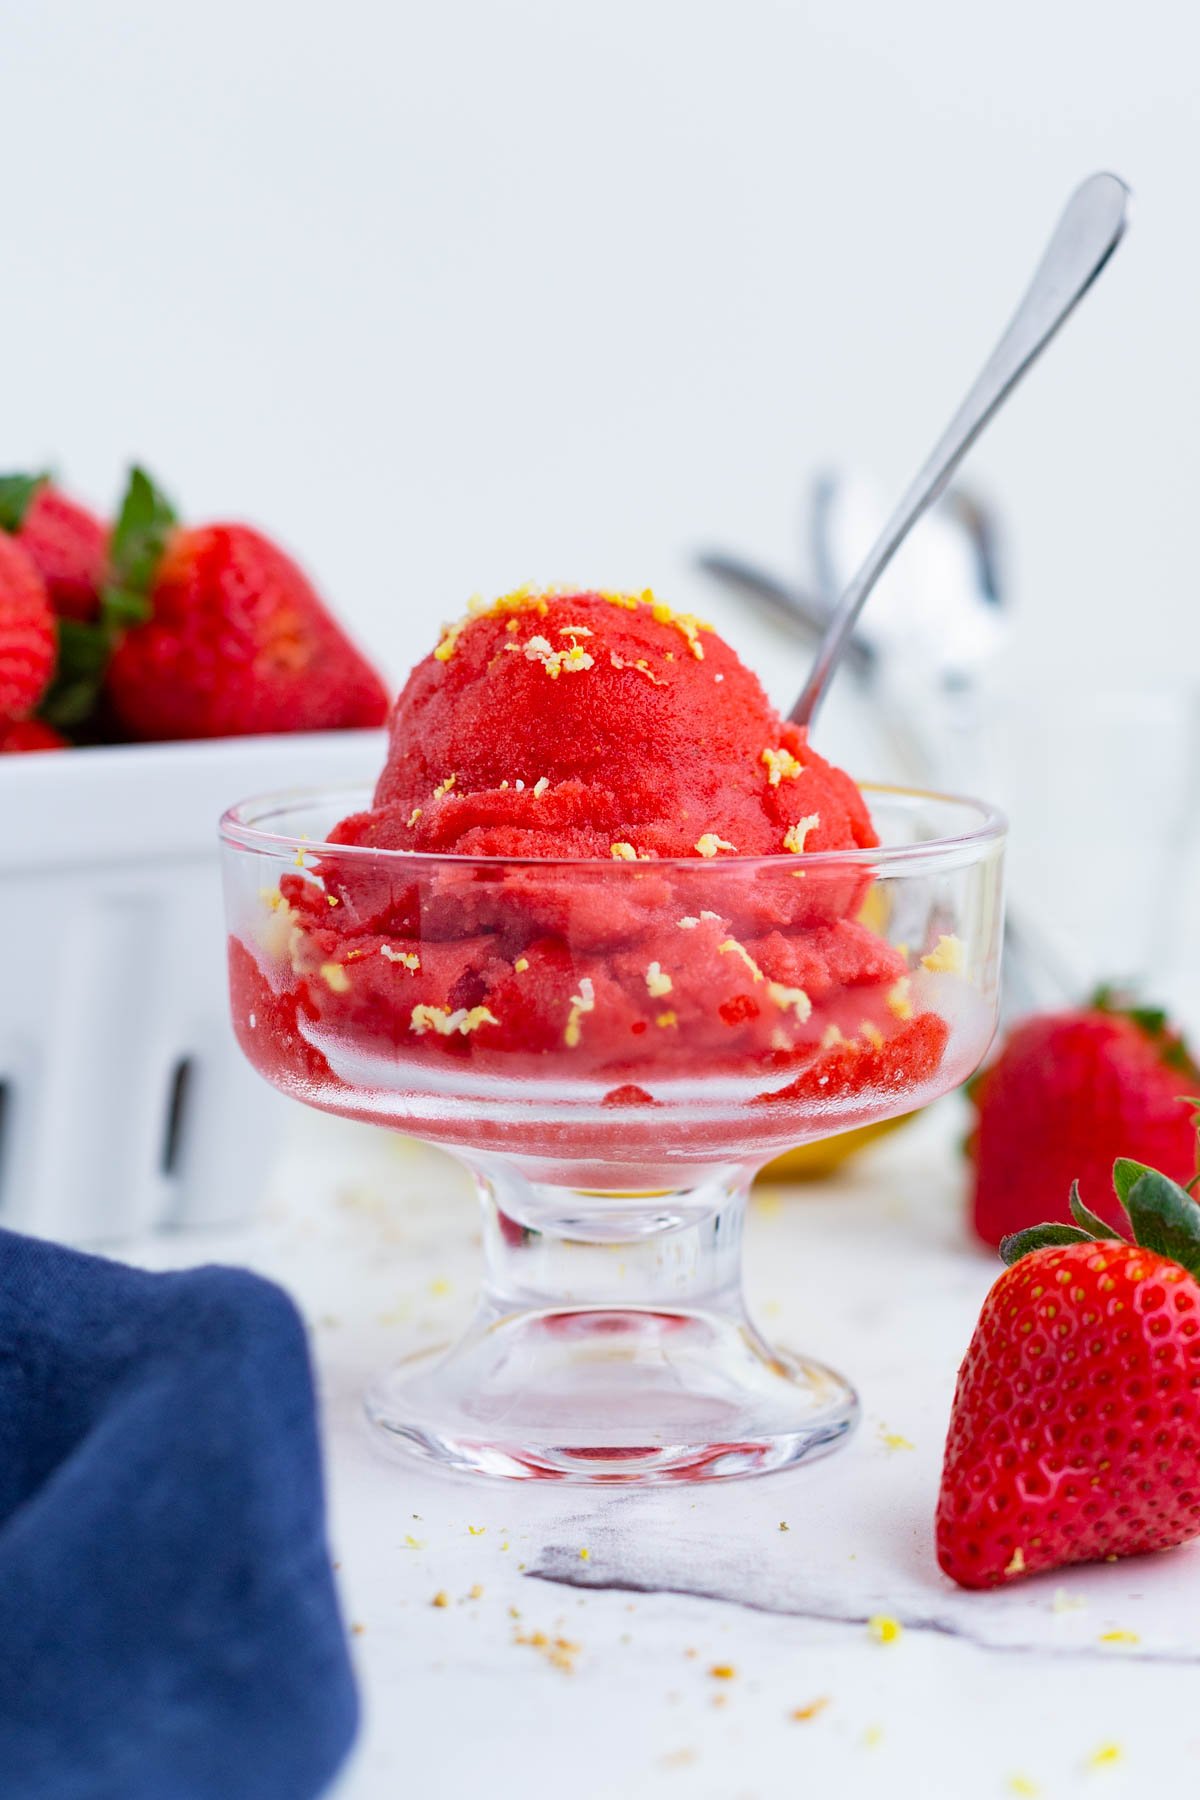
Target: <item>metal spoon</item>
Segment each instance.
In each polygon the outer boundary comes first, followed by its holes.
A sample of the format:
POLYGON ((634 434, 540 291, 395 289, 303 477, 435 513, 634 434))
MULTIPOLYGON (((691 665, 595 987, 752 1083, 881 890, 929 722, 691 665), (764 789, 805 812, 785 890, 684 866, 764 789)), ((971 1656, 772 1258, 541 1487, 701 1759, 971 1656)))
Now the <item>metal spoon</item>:
POLYGON ((823 636, 807 683, 789 718, 801 726, 811 725, 833 673, 849 641, 856 620, 872 589, 915 523, 946 486, 960 462, 993 415, 1102 270, 1126 231, 1130 191, 1116 175, 1099 173, 1087 178, 1071 197, 1025 295, 1003 337, 923 467, 908 488, 842 598, 823 636))

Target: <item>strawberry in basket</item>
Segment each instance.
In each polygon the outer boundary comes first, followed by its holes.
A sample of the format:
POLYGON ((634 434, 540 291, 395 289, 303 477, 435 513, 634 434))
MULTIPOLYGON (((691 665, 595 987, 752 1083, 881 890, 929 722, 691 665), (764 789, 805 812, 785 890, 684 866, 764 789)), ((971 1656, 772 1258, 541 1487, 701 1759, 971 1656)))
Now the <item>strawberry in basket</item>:
POLYGON ((381 678, 336 623, 308 579, 288 555, 261 533, 241 523, 181 526, 171 505, 143 471, 134 469, 107 547, 107 564, 93 613, 60 616, 58 670, 41 714, 54 728, 103 734, 137 740, 175 740, 368 727, 383 723, 389 699, 381 678))
POLYGON ((90 620, 98 617, 107 568, 109 531, 107 525, 65 493, 46 474, 0 476, 0 530, 12 535, 37 569, 45 583, 52 611, 60 618, 90 620))
POLYGON ((26 720, 42 698, 53 670, 55 657, 55 627, 45 582, 28 555, 13 538, 0 531, 0 735, 17 722, 26 720))

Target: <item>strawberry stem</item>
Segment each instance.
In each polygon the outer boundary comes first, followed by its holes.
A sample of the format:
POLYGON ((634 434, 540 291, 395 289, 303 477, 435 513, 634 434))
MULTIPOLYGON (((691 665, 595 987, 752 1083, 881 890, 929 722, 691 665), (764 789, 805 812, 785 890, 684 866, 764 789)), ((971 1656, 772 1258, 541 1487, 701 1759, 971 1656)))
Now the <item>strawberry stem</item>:
POLYGON ((11 534, 18 532, 23 524, 30 505, 37 492, 50 478, 47 472, 35 475, 19 474, 0 476, 0 528, 11 534))

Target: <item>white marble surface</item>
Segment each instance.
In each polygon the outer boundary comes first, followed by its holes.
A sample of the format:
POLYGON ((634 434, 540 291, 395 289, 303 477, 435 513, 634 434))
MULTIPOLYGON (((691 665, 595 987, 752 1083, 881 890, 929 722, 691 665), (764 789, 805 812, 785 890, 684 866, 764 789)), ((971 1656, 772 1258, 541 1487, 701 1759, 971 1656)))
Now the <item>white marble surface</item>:
POLYGON ((751 1302, 771 1336, 828 1358, 860 1384, 865 1424, 847 1449, 812 1467, 748 1481, 640 1492, 465 1480, 378 1454, 360 1422, 359 1394, 372 1369, 454 1330, 466 1318, 479 1259, 473 1202, 464 1177, 439 1155, 403 1141, 299 1114, 261 1222, 249 1231, 148 1240, 131 1253, 156 1267, 212 1259, 241 1261, 284 1282, 311 1323, 324 1409, 334 1545, 366 1704, 365 1728, 336 1800, 393 1800, 393 1796, 647 1796, 649 1800, 743 1800, 886 1793, 894 1800, 985 1800, 1010 1794, 1144 1796, 1160 1782, 1190 1793, 1200 1781, 1200 1721, 1194 1713, 1200 1655, 1200 1548, 1031 1581, 994 1596, 965 1595, 939 1574, 932 1554, 932 1514, 954 1370, 997 1264, 968 1241, 960 1221, 962 1180, 955 1144, 962 1122, 953 1102, 864 1155, 835 1185, 763 1191, 752 1208, 747 1273, 751 1302), (894 1643, 877 1643, 866 1621, 883 1613, 903 1625, 894 1643))

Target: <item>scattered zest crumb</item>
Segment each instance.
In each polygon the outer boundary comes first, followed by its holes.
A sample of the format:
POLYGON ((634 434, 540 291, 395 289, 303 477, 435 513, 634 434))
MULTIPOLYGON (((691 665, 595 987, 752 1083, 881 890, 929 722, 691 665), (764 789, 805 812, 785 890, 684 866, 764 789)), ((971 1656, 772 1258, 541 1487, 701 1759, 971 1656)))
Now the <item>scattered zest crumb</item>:
POLYGON ((419 807, 415 807, 410 814, 407 823, 409 829, 413 828, 422 815, 423 808, 419 807))
POLYGON ((1117 1629, 1101 1634, 1098 1641, 1103 1644, 1136 1645, 1141 1643, 1140 1634, 1129 1630, 1117 1629))
POLYGON ((610 854, 613 859, 630 861, 637 860, 637 854, 635 848, 626 841, 618 841, 610 844, 610 854))
POLYGON ((722 850, 736 853, 736 846, 713 833, 704 833, 696 842, 694 847, 700 856, 704 858, 713 858, 722 850))
POLYGON ((321 975, 330 989, 337 994, 344 994, 349 990, 350 982, 345 970, 341 963, 334 961, 322 963, 320 970, 321 975))
POLYGON ((678 1023, 677 1014, 671 1009, 656 1015, 655 1024, 660 1028, 676 1028, 678 1023))
POLYGON ((821 1696, 806 1704, 793 1709, 789 1716, 793 1722, 808 1722, 815 1718, 830 1705, 830 1696, 821 1696))
POLYGON ((939 938, 934 950, 921 957, 921 966, 932 973, 962 974, 965 965, 964 948, 958 936, 942 934, 939 938))
POLYGON ((483 1585, 479 1583, 475 1583, 468 1591, 467 1599, 477 1600, 483 1597, 485 1591, 483 1585))
POLYGON ((788 1532, 790 1528, 786 1521, 780 1521, 777 1529, 781 1532, 788 1532))
POLYGON ((711 1677, 718 1680, 730 1680, 736 1677, 736 1668, 730 1664, 713 1664, 708 1671, 711 1677))
POLYGON ((440 1277, 429 1282, 429 1292, 432 1297, 438 1298, 445 1297, 452 1292, 452 1285, 447 1279, 440 1277))
POLYGON ((1114 1742, 1107 1742, 1099 1746, 1087 1759, 1086 1767, 1090 1770, 1097 1770, 1117 1764, 1123 1759, 1124 1752, 1121 1746, 1114 1742))
POLYGON ((514 964, 514 971, 521 974, 529 969, 529 961, 527 957, 522 956, 517 958, 514 964))
POLYGON ((483 1535, 487 1528, 483 1526, 477 1527, 469 1524, 467 1528, 469 1535, 476 1536, 483 1535))
POLYGON ((878 1725, 870 1725, 863 1731, 862 1741, 865 1747, 875 1748, 883 1741, 884 1733, 883 1728, 878 1725))
POLYGON ((423 1541, 410 1534, 406 1534, 405 1541, 405 1547, 415 1550, 419 1550, 425 1547, 423 1541))
POLYGON ((867 1620, 868 1631, 875 1641, 884 1645, 898 1641, 902 1634, 903 1628, 900 1622, 893 1617, 885 1615, 874 1615, 867 1620))
POLYGON ((445 777, 434 791, 433 796, 435 800, 447 794, 454 786, 456 782, 456 774, 452 773, 445 777))
POLYGON ((901 1434, 889 1431, 882 1423, 879 1427, 879 1436, 884 1448, 891 1452, 913 1451, 915 1447, 911 1441, 901 1434))
POLYGON ((1025 1775, 1015 1774, 1009 1778, 1008 1787, 1011 1794, 1022 1797, 1022 1800, 1036 1800, 1041 1791, 1037 1783, 1025 1775))
POLYGON ((534 798, 540 798, 547 790, 550 784, 547 777, 543 776, 535 783, 532 791, 534 798))
POLYGON ((581 1561, 585 1561, 589 1560, 590 1552, 588 1548, 582 1547, 579 1551, 579 1557, 581 1561))
POLYGON ((574 1659, 580 1651, 580 1645, 562 1636, 551 1638, 543 1631, 537 1630, 527 1633, 514 1633, 514 1644, 531 1647, 540 1651, 551 1665, 565 1673, 572 1673, 574 1669, 574 1659))
POLYGON ((448 1593, 444 1590, 439 1590, 432 1599, 431 1604, 434 1608, 446 1608, 450 1605, 448 1593))

